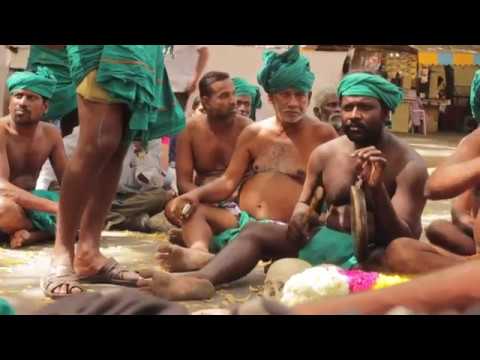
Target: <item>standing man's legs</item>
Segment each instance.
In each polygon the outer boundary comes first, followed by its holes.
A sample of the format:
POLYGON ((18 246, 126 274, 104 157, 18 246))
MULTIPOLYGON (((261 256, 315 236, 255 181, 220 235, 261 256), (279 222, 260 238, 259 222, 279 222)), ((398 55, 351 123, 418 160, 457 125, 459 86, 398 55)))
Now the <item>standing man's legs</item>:
MULTIPOLYGON (((98 246, 98 240, 93 240, 92 237, 100 237, 91 234, 98 231, 94 221, 88 218, 94 216, 103 222, 105 217, 105 202, 111 198, 110 193, 116 191, 115 179, 119 177, 115 169, 121 163, 123 151, 120 147, 126 116, 124 105, 93 102, 78 96, 78 105, 80 124, 80 135, 77 148, 66 169, 63 178, 59 208, 57 232, 52 261, 52 274, 60 276, 73 274, 72 266, 74 261, 74 243, 84 212, 86 216, 82 222, 83 233, 87 236, 85 240, 80 239, 81 247, 90 249, 96 253, 95 260, 101 259, 97 252, 92 249, 98 246), (93 205, 86 205, 92 201, 99 208, 96 212, 92 210, 93 205), (90 233, 86 232, 85 225, 94 225, 90 233), (105 191, 100 198, 94 198, 101 192, 99 188, 105 191), (104 186, 111 186, 107 192, 104 186)), ((64 277, 67 282, 59 284, 47 278, 43 288, 48 292, 61 295, 81 291, 69 277, 64 277)), ((102 261, 92 261, 92 266, 98 267, 102 261)))

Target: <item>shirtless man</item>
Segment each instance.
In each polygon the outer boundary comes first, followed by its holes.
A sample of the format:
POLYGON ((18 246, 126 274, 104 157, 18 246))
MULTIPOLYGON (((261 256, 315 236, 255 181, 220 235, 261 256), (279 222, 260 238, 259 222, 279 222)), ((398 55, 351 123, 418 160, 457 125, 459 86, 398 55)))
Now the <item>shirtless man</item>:
MULTIPOLYGON (((310 159, 303 191, 296 193, 298 201, 289 225, 269 223, 253 223, 236 239, 202 269, 187 276, 173 277, 165 273, 154 274, 153 289, 156 294, 171 299, 185 299, 191 296, 196 298, 206 294, 211 295, 212 291, 207 291, 207 287, 235 280, 249 273, 260 260, 299 256, 315 265, 323 263, 332 263, 348 269, 359 265, 354 255, 349 218, 349 202, 350 186, 371 171, 364 171, 374 165, 379 169, 378 177, 373 180, 364 179, 368 208, 372 219, 370 233, 374 234, 373 246, 381 251, 372 252, 372 259, 378 259, 373 254, 380 254, 381 265, 388 266, 391 259, 395 259, 395 249, 389 249, 389 244, 398 237, 407 236, 419 239, 421 232, 421 214, 425 204, 423 191, 427 176, 426 166, 422 158, 406 144, 384 129, 389 117, 389 111, 393 111, 404 96, 399 88, 379 76, 367 73, 354 73, 345 77, 340 84, 338 92, 341 99, 343 128, 347 135, 319 146, 313 153, 310 159), (320 183, 323 187, 326 201, 329 207, 326 225, 315 232, 305 228, 305 218, 309 212, 309 204, 315 190, 320 183)), ((242 135, 238 145, 242 145, 242 135)))
POLYGON ((60 131, 53 126, 41 121, 48 110, 48 102, 55 90, 56 81, 46 68, 39 68, 38 73, 26 72, 16 72, 8 79, 7 84, 10 93, 9 114, 0 120, 0 230, 9 235, 11 248, 18 248, 39 241, 53 239, 55 232, 55 216, 58 210, 58 204, 54 200, 58 201, 58 195, 50 192, 33 192, 41 168, 45 160, 49 159, 60 182, 67 162, 60 131))
MULTIPOLYGON (((199 89, 202 103, 205 114, 194 116, 189 120, 186 128, 177 138, 176 163, 177 181, 179 193, 184 194, 214 180, 223 174, 229 163, 239 136, 243 129, 253 122, 249 118, 236 114, 236 99, 234 85, 228 74, 223 72, 209 72, 199 81, 199 89)), ((187 247, 208 253, 212 236, 237 225, 237 217, 240 211, 233 199, 214 206, 207 204, 200 204, 194 214, 188 220, 181 223, 177 221, 170 208, 166 213, 167 218, 173 223, 182 227, 181 241, 187 247)), ((176 231, 169 237, 172 242, 179 242, 179 235, 176 231)))
POLYGON ((475 219, 478 213, 478 204, 479 206, 478 196, 475 189, 469 189, 454 199, 452 203, 451 215, 452 221, 442 220, 437 220, 432 222, 426 229, 426 235, 431 243, 459 255, 463 255, 467 256, 476 254, 477 250, 473 235, 475 219))
MULTIPOLYGON (((267 52, 265 56, 265 64, 258 76, 259 82, 267 92, 275 112, 275 117, 253 124, 246 128, 240 136, 229 166, 225 172, 219 179, 185 194, 176 200, 187 200, 195 205, 199 203, 213 203, 228 199, 238 186, 245 174, 253 173, 243 185, 240 194, 240 207, 243 211, 240 217, 238 227, 228 230, 230 236, 223 236, 220 249, 233 240, 249 222, 255 219, 260 220, 278 221, 286 223, 290 218, 301 191, 305 177, 307 162, 312 151, 319 145, 336 138, 336 133, 331 126, 306 115, 310 100, 314 76, 310 70, 308 60, 299 54, 299 47, 293 47, 287 52, 279 55, 273 52, 267 52)), ((198 261, 198 256, 191 250, 177 248, 161 260, 172 271, 192 270, 200 265, 204 265, 213 255, 198 261)))

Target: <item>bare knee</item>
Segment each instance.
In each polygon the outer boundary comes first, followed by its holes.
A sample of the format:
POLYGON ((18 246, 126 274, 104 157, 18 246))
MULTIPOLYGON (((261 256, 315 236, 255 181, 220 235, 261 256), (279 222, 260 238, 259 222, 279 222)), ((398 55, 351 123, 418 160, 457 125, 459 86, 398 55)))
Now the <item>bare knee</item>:
POLYGON ((415 250, 419 244, 419 240, 408 238, 398 238, 391 242, 386 248, 384 258, 384 262, 388 269, 392 271, 397 271, 401 273, 402 269, 408 268, 408 266, 415 258, 415 250))
POLYGON ((0 231, 2 231, 9 234, 19 230, 28 228, 27 222, 23 209, 19 205, 12 200, 4 197, 0 196, 0 231))
POLYGON ((102 134, 98 138, 92 139, 92 141, 82 146, 80 144, 77 150, 77 159, 80 160, 82 169, 92 166, 97 168, 123 150, 120 143, 121 139, 111 135, 102 134))
POLYGON ((448 222, 449 221, 442 220, 438 220, 433 222, 432 222, 425 230, 427 238, 431 241, 435 243, 438 238, 443 236, 444 232, 446 226, 452 226, 454 225, 448 222))

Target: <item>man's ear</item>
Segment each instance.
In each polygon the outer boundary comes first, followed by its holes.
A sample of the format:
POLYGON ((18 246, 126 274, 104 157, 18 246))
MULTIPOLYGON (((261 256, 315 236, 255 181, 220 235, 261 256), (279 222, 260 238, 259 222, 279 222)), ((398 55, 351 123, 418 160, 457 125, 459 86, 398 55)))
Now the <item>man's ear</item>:
POLYGON ((321 113, 319 107, 315 106, 313 109, 314 115, 319 118, 321 117, 321 113))
POLYGON ((45 115, 48 111, 49 107, 49 102, 48 100, 44 100, 44 113, 45 115))

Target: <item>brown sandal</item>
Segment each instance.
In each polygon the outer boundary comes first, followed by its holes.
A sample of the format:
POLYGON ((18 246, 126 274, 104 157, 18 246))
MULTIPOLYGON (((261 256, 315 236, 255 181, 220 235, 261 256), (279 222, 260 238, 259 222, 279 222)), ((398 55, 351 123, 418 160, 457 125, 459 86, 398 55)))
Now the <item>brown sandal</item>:
POLYGON ((55 300, 56 299, 64 298, 69 296, 74 295, 85 292, 86 290, 80 286, 78 277, 72 270, 70 267, 62 266, 57 266, 50 269, 49 273, 40 280, 40 286, 45 296, 55 300), (62 286, 66 286, 66 291, 61 293, 55 293, 55 290, 62 286), (74 289, 79 289, 81 292, 73 292, 74 289))
POLYGON ((97 274, 91 276, 83 277, 79 279, 81 282, 96 283, 102 283, 120 285, 125 286, 138 287, 138 281, 143 279, 138 272, 129 270, 125 267, 121 265, 115 260, 111 257, 104 266, 100 270, 97 274), (137 279, 126 279, 125 277, 128 273, 137 275, 137 279))

